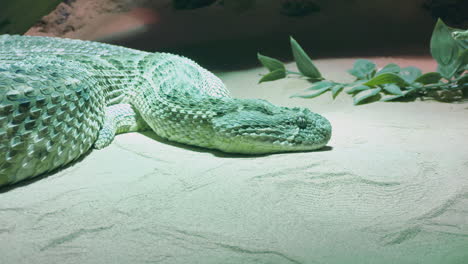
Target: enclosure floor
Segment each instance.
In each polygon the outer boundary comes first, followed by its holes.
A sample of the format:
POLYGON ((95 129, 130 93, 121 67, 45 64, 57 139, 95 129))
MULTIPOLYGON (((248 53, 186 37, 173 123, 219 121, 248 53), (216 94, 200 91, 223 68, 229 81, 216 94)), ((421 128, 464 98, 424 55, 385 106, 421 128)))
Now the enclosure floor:
MULTIPOLYGON (((313 99, 290 99, 289 96, 309 86, 303 81, 292 79, 258 85, 259 73, 265 73, 264 69, 257 69, 218 73, 235 97, 267 99, 274 103, 287 106, 304 106, 327 117, 333 125, 333 137, 325 150, 312 152, 280 154, 256 157, 226 155, 219 152, 169 143, 156 137, 153 133, 131 133, 118 136, 111 146, 99 151, 95 150, 78 162, 58 172, 0 193, 0 263, 162 263, 166 264, 313 263, 425 263, 468 263, 468 103, 451 104, 432 101, 420 101, 405 103, 375 103, 353 107, 351 98, 344 92, 333 101, 329 94, 313 99)), ((326 77, 336 80, 350 80, 344 71, 352 66, 353 59, 324 59, 316 62, 326 77)), ((436 65, 427 58, 378 58, 379 64, 394 61, 404 66, 413 65, 432 71, 436 65)))

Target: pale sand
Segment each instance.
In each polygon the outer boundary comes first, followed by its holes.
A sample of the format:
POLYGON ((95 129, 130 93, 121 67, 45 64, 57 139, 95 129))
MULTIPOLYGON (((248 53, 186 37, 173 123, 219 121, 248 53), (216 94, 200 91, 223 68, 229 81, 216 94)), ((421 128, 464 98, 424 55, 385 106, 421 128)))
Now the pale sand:
MULTIPOLYGON (((257 85, 258 74, 266 71, 258 68, 244 71, 220 73, 235 97, 259 97, 281 105, 307 107, 329 118, 333 126, 333 136, 326 151, 280 154, 258 157, 234 157, 217 152, 158 141, 152 133, 134 133, 119 135, 111 146, 103 150, 92 152, 74 165, 40 180, 0 193, 0 263, 304 263, 468 263, 468 103, 451 104, 432 101, 401 103, 377 103, 353 107, 351 98, 343 92, 334 102, 328 94, 312 100, 287 98, 292 94, 301 91, 305 84, 293 79, 257 85)), ((343 72, 353 64, 351 59, 318 60, 317 64, 327 77, 337 80, 350 80, 343 72)), ((415 65, 430 70, 434 68, 433 62, 426 58, 379 59, 380 63, 393 60, 403 65, 415 65)))

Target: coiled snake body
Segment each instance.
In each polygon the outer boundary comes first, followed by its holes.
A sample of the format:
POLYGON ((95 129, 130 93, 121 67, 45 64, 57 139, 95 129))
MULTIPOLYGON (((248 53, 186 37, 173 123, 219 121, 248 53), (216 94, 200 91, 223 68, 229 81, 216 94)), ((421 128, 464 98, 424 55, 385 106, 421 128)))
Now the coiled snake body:
POLYGON ((64 165, 78 158, 92 147, 100 149, 110 144, 116 134, 120 133, 150 129, 163 138, 182 143, 234 153, 255 154, 318 149, 326 145, 331 135, 331 125, 325 118, 306 109, 280 107, 259 99, 238 99, 230 97, 228 91, 218 78, 191 60, 180 56, 164 53, 151 53, 95 42, 44 37, 1 35, 0 40, 0 186, 17 182, 49 171, 64 165))

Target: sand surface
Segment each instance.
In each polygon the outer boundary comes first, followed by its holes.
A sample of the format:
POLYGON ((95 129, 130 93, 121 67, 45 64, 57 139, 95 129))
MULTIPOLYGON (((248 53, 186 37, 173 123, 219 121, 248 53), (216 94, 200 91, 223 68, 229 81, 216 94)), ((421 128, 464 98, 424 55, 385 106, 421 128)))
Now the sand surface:
MULTIPOLYGON (((304 106, 329 118, 335 130, 326 150, 313 152, 281 154, 255 157, 225 155, 219 152, 169 143, 158 138, 152 133, 131 133, 118 136, 110 147, 92 152, 77 163, 51 175, 0 193, 0 263, 162 263, 166 264, 255 263, 425 263, 468 263, 468 103, 449 104, 432 101, 419 101, 407 103, 376 103, 356 107, 349 96, 343 92, 335 101, 328 94, 312 100, 288 98, 291 94, 301 91, 305 83, 292 79, 258 85, 259 73, 265 73, 264 69, 256 69, 218 73, 235 96, 245 98, 263 98, 280 105, 304 106)), ((323 59, 316 62, 327 78, 349 80, 343 72, 352 65, 352 59, 323 59)), ((380 58, 379 62, 395 61, 403 65, 414 65, 430 70, 436 66, 427 58, 380 58)))

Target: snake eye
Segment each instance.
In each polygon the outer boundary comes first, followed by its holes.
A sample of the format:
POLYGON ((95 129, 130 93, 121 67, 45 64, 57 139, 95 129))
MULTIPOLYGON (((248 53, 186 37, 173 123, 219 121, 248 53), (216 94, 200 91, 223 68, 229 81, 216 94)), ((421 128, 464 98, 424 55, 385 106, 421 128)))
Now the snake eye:
POLYGON ((296 123, 299 128, 304 129, 307 127, 307 121, 303 116, 299 116, 296 121, 296 123))

